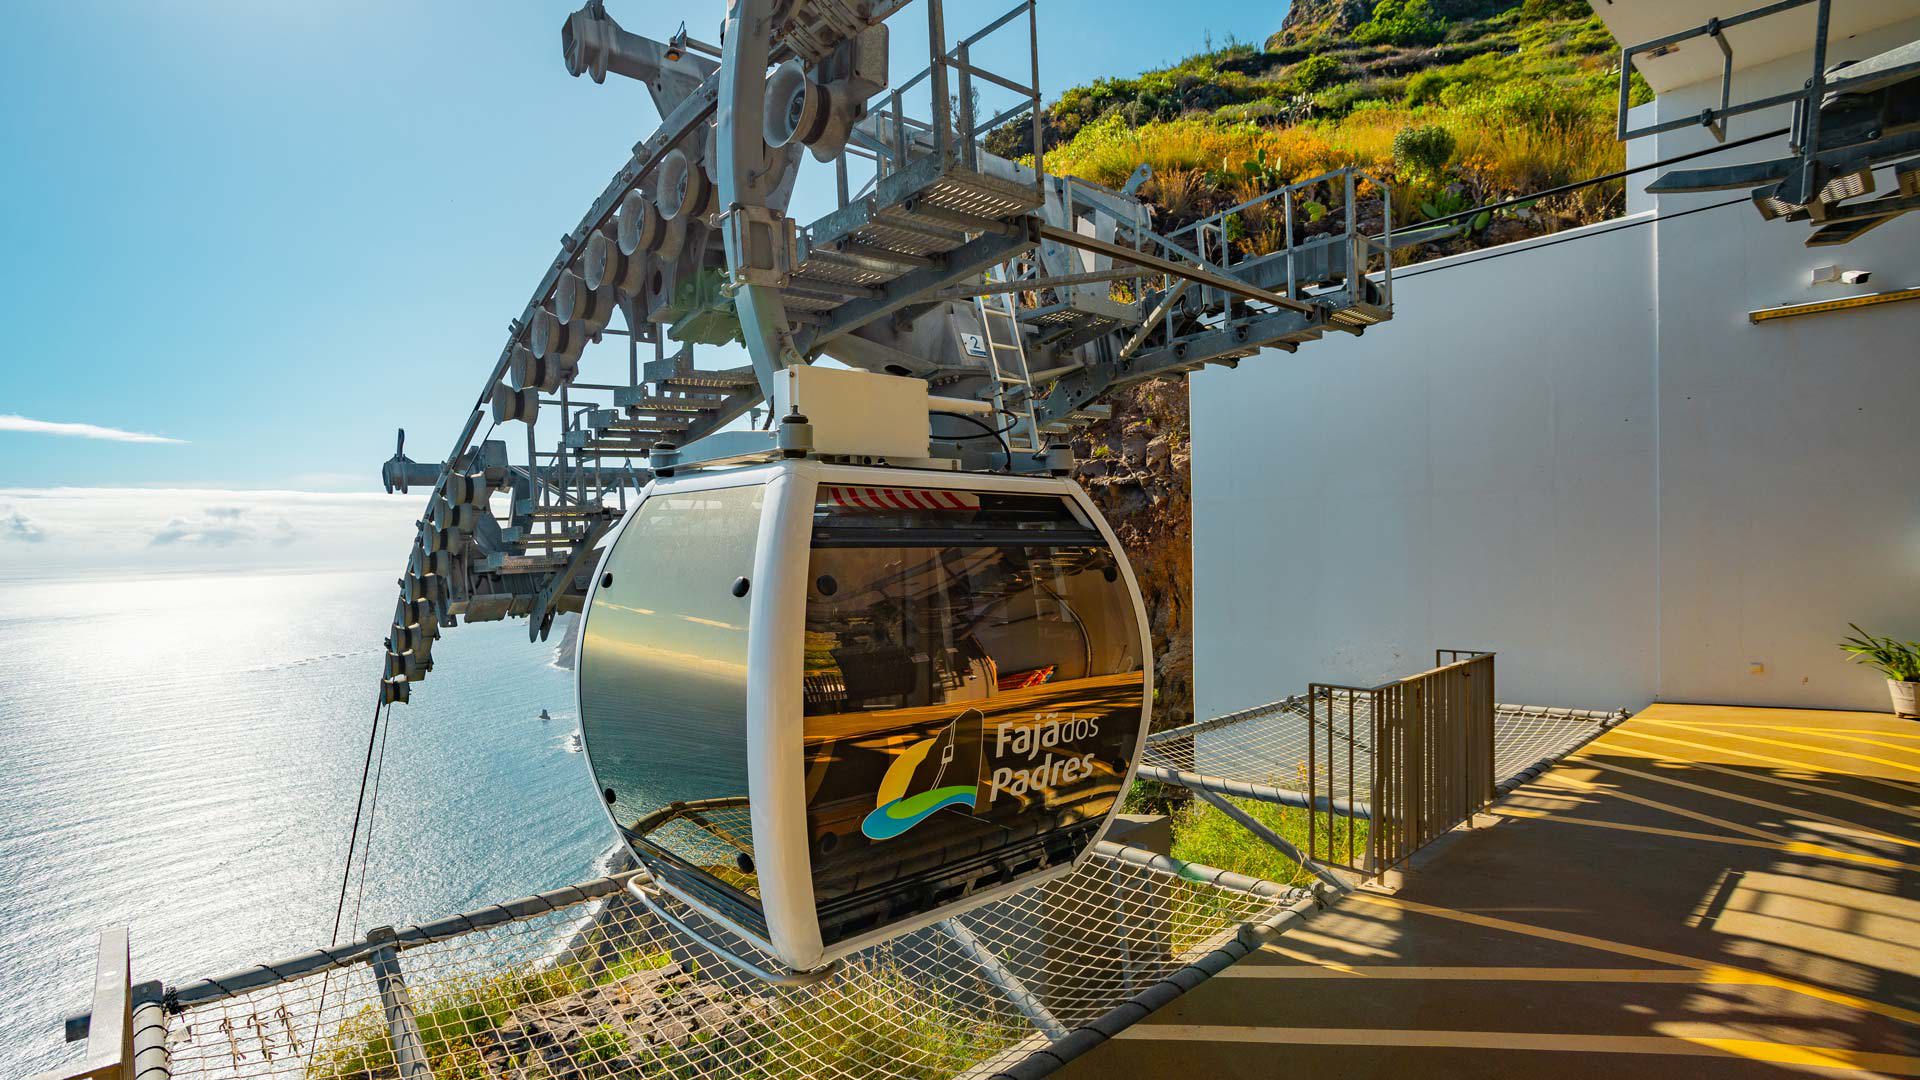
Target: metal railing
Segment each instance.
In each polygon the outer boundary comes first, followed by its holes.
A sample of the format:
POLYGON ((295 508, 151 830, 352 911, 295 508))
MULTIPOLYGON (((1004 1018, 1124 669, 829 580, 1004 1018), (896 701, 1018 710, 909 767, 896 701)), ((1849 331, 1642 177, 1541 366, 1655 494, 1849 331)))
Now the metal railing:
POLYGON ((988 134, 1025 116, 1030 124, 1034 150, 1034 189, 1043 192, 1044 164, 1044 114, 1039 78, 1036 0, 1024 0, 949 49, 945 43, 944 4, 939 0, 929 0, 929 65, 876 98, 867 116, 856 128, 847 152, 874 161, 875 175, 857 192, 848 195, 845 157, 838 161, 841 207, 871 191, 882 177, 902 169, 923 152, 950 158, 966 169, 979 171, 982 142, 988 134), (975 46, 1014 22, 1025 14, 1030 68, 1026 84, 976 63, 971 56, 975 46), (976 81, 1016 94, 1016 103, 984 120, 976 115, 976 81), (926 119, 913 115, 919 107, 909 94, 926 82, 926 119))
POLYGON ((1314 683, 1307 693, 1309 748, 1306 776, 1309 802, 1307 855, 1315 861, 1377 875, 1404 863, 1412 854, 1487 806, 1496 797, 1494 653, 1445 649, 1436 651, 1436 667, 1418 674, 1370 687, 1314 683), (1361 827, 1358 814, 1337 814, 1330 801, 1336 791, 1354 793, 1359 776, 1367 777, 1367 822, 1361 827))
POLYGON ((1363 170, 1345 166, 1284 185, 1167 234, 1170 242, 1192 234, 1186 244, 1203 262, 1225 272, 1236 265, 1277 255, 1284 259, 1284 274, 1278 291, 1290 299, 1299 299, 1306 268, 1301 262, 1301 248, 1314 241, 1344 246, 1345 276, 1350 286, 1373 272, 1373 254, 1379 254, 1381 306, 1391 308, 1393 238, 1391 188, 1363 170), (1281 205, 1280 246, 1271 251, 1250 251, 1236 256, 1232 229, 1235 222, 1243 228, 1250 215, 1277 199, 1281 205), (1324 184, 1332 184, 1342 200, 1340 229, 1308 239, 1300 234, 1317 221, 1308 213, 1302 223, 1302 198, 1308 198, 1324 184), (1368 183, 1380 193, 1383 229, 1380 237, 1368 236, 1358 223, 1359 183, 1368 183))

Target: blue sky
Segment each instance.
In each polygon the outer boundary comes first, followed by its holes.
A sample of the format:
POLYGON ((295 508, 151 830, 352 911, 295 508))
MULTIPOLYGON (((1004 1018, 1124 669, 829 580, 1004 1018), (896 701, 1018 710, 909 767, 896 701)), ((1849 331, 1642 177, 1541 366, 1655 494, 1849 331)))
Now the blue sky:
MULTIPOLYGON (((10 528, 26 492, 69 486, 376 491, 377 469, 404 424, 416 455, 442 454, 556 242, 657 118, 638 84, 568 78, 559 59, 558 31, 572 0, 415 4, 186 2, 162 5, 31 0, 11 8, 0 57, 0 316, 7 331, 6 379, 0 382, 0 564, 22 558, 39 528, 38 558, 61 530, 29 516, 27 528, 10 528), (126 442, 56 425, 92 425, 180 440, 126 442)), ((1134 73, 1236 36, 1257 42, 1279 26, 1286 6, 1199 0, 1175 7, 1136 0, 1043 0, 1042 79, 1048 93, 1103 75, 1134 73)), ((609 11, 632 30, 664 37, 684 17, 694 35, 713 39, 724 6, 717 0, 668 5, 610 0, 609 11)), ((916 3, 894 21, 895 75, 919 70, 906 54, 924 47, 924 10, 916 3)), ((1003 3, 951 0, 950 35, 1000 14, 1003 3)))

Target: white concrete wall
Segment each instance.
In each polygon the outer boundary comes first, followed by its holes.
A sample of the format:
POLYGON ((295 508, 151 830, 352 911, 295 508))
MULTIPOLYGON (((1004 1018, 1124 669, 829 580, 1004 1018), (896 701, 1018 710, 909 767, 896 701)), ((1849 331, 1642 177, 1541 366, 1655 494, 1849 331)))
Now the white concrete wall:
MULTIPOLYGON (((1435 645, 1498 649, 1502 700, 1599 708, 1671 700, 1886 709, 1885 687, 1832 648, 1848 622, 1920 639, 1920 302, 1750 326, 1751 308, 1920 285, 1920 215, 1896 221, 1841 249, 1805 249, 1806 225, 1764 221, 1747 205, 1670 217, 1739 192, 1654 199, 1653 213, 1417 267, 1396 278, 1396 319, 1356 340, 1334 335, 1291 356, 1275 352, 1193 377, 1197 705, 1202 717, 1277 698, 1315 679, 1374 680, 1423 667, 1435 645), (1871 267, 1874 279, 1859 289, 1806 284, 1811 267, 1831 262, 1871 267)), ((1805 61, 1790 58, 1750 74, 1753 93, 1804 79, 1805 61)), ((1836 55, 1867 54, 1920 33, 1912 23, 1847 43, 1836 55)), ((1698 111, 1697 94, 1669 93, 1656 105, 1665 116, 1698 111)), ((1701 145, 1699 132, 1662 136, 1659 158, 1701 145)), ((1749 117, 1732 134, 1767 130, 1781 121, 1749 117)))
MULTIPOLYGON (((1920 302, 1753 326, 1744 319, 1746 310, 1920 285, 1920 214, 1896 220, 1843 247, 1805 248, 1806 224, 1763 222, 1750 208, 1738 207, 1663 221, 1657 227, 1660 424, 1660 679, 1656 691, 1664 699, 1887 709, 1884 686, 1832 648, 1849 623, 1920 640, 1920 302), (1811 268, 1830 263, 1871 268, 1874 277, 1862 286, 1809 285, 1811 268)), ((1810 74, 1808 59, 1796 56, 1740 73, 1737 91, 1755 96, 1795 88, 1810 74)), ((1861 59, 1920 36, 1920 21, 1833 43, 1831 59, 1861 59)), ((1664 94, 1655 104, 1662 118, 1691 114, 1717 99, 1717 87, 1664 94)), ((1704 132, 1685 130, 1658 137, 1659 158, 1708 145, 1704 132)), ((1789 124, 1790 111, 1735 120, 1732 138, 1789 124)), ((1659 198, 1662 214, 1733 197, 1733 192, 1659 198)), ((1765 143, 1745 152, 1763 158, 1782 151, 1765 143)))

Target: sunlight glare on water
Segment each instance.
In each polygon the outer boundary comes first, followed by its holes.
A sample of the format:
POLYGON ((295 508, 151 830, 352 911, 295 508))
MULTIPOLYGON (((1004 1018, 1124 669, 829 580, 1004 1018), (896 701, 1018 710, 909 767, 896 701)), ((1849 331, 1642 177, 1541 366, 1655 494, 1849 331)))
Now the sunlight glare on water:
MULTIPOLYGON (((97 930, 120 923, 131 926, 135 979, 181 983, 306 950, 325 942, 332 920, 394 592, 390 573, 360 572, 205 574, 0 583, 0 920, 1 1076, 29 1074, 74 1052, 61 1044, 60 1016, 86 1005, 97 930)), ((529 644, 524 620, 451 629, 436 646, 433 677, 393 712, 360 927, 418 921, 576 881, 595 873, 614 836, 589 782, 584 756, 565 752, 566 737, 578 729, 570 673, 551 665, 556 642, 529 644)))

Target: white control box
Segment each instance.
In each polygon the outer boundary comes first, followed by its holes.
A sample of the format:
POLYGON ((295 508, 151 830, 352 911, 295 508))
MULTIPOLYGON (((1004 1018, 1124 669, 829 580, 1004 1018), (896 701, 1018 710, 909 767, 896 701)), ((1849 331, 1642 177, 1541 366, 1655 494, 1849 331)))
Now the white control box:
POLYGON ((774 386, 774 423, 795 411, 805 416, 812 427, 816 454, 869 456, 903 460, 928 458, 930 449, 930 422, 927 384, 924 380, 846 369, 801 365, 782 369, 774 386))

